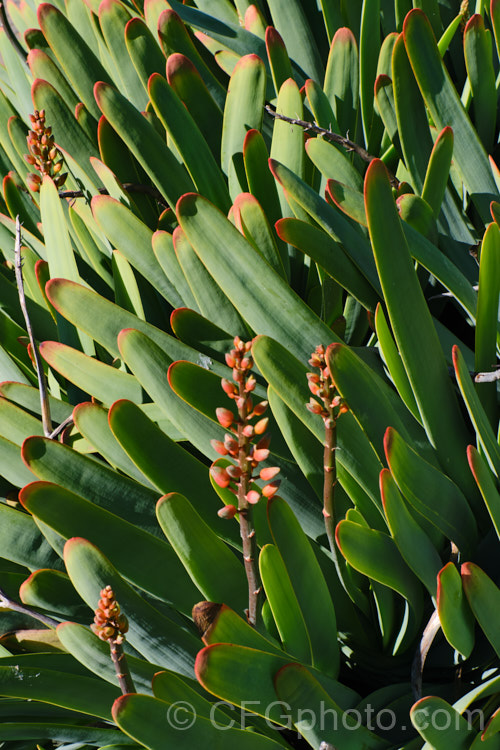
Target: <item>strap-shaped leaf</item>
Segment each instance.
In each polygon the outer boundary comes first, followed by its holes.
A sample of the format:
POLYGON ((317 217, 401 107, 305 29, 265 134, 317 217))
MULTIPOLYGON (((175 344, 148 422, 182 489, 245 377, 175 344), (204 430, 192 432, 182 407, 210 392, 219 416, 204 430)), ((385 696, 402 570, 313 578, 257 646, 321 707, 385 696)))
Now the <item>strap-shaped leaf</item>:
POLYGON ((95 97, 101 111, 112 126, 127 145, 156 186, 173 207, 182 194, 193 189, 193 183, 185 169, 181 166, 164 141, 155 129, 125 97, 112 86, 100 81, 95 87, 95 97))
MULTIPOLYGON (((170 705, 153 697, 137 694, 128 694, 116 700, 112 709, 113 718, 119 727, 129 735, 151 750, 163 750, 166 744, 174 744, 180 750, 187 750, 195 745, 200 746, 208 742, 219 750, 231 750, 236 747, 246 750, 280 750, 282 745, 270 738, 256 733, 234 728, 229 722, 228 716, 219 723, 213 716, 206 718, 198 714, 193 707, 191 712, 189 702, 180 702, 183 721, 186 721, 186 725, 176 724, 176 711, 169 711, 170 705)), ((172 702, 171 706, 175 708, 176 704, 172 702)), ((177 714, 180 720, 181 714, 177 714)))
MULTIPOLYGON (((126 613, 129 623, 127 639, 144 657, 186 676, 192 676, 193 660, 198 648, 198 641, 196 637, 180 627, 177 623, 162 614, 125 581, 105 556, 92 544, 81 538, 73 538, 65 544, 65 561, 67 570, 74 586, 82 598, 92 610, 96 607, 100 597, 100 590, 107 585, 111 586, 122 611, 126 613)), ((170 580, 170 586, 175 587, 175 580, 170 580)))
POLYGON ((157 517, 163 531, 192 580, 208 601, 223 602, 235 610, 242 613, 248 605, 248 586, 243 566, 236 556, 224 543, 198 513, 195 506, 176 491, 161 498, 157 506, 157 517))
POLYGON ((452 387, 443 353, 427 306, 421 290, 395 205, 386 169, 380 160, 373 160, 368 168, 365 180, 365 204, 372 246, 393 332, 418 405, 424 427, 444 466, 465 488, 470 485, 469 475, 464 472, 462 459, 465 447, 465 428, 452 387))
POLYGON ((437 580, 437 610, 442 630, 448 642, 466 658, 470 656, 473 648, 475 639, 474 628, 474 618, 464 592, 461 577, 454 563, 449 562, 440 570, 437 580))
POLYGON ((171 547, 165 541, 146 532, 134 524, 54 484, 47 482, 33 482, 22 490, 22 503, 35 517, 67 539, 80 534, 99 547, 110 559, 123 576, 141 589, 149 592, 165 601, 173 601, 183 612, 189 612, 189 607, 198 594, 171 547), (172 588, 172 580, 179 584, 172 588))
POLYGON ((409 567, 424 584, 432 596, 436 597, 437 585, 437 575, 441 567, 441 559, 436 549, 426 533, 412 516, 403 499, 389 470, 385 469, 381 472, 380 480, 382 501, 392 536, 403 558, 409 567))
POLYGON ((177 214, 181 225, 195 251, 208 270, 250 326, 258 333, 268 334, 279 341, 304 362, 310 357, 311 342, 331 341, 335 336, 300 299, 277 273, 273 271, 262 257, 226 218, 223 214, 201 196, 190 194, 183 197, 177 205, 177 214))
POLYGON ((466 187, 484 221, 488 221, 490 201, 499 195, 489 166, 486 153, 460 101, 459 97, 443 64, 429 21, 420 9, 415 9, 406 16, 404 27, 404 42, 418 84, 427 107, 436 126, 441 129, 449 125, 453 129, 455 141, 454 150, 454 160, 466 187))
POLYGON ((412 723, 422 737, 427 741, 428 745, 436 750, 448 750, 451 746, 457 750, 468 750, 477 733, 475 729, 451 706, 441 698, 432 696, 421 699, 411 709, 410 715, 412 723))
POLYGON ((477 535, 477 526, 475 518, 467 499, 456 484, 443 472, 426 461, 413 450, 394 429, 388 428, 385 438, 385 451, 390 470, 404 496, 413 507, 460 548, 466 557, 473 550, 477 535))
POLYGON ((344 750, 354 750, 361 747, 372 750, 385 747, 386 742, 361 725, 357 719, 346 714, 327 693, 316 679, 304 666, 297 664, 289 664, 280 669, 275 678, 276 693, 289 712, 294 726, 313 748, 318 750, 323 742, 335 743, 335 747, 344 750), (325 722, 324 716, 329 716, 325 722))
POLYGON ((497 441, 489 420, 484 410, 474 386, 466 364, 458 346, 453 346, 453 361, 458 384, 470 417, 475 428, 478 441, 484 451, 490 466, 495 473, 497 477, 500 477, 500 447, 497 441))

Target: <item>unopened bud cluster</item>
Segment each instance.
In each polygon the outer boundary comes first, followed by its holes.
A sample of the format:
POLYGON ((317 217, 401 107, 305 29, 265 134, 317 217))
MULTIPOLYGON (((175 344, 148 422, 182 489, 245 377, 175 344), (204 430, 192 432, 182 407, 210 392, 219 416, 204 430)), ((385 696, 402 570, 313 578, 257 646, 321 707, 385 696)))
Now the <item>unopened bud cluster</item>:
POLYGON ((344 401, 336 392, 336 387, 325 359, 325 348, 321 345, 316 347, 309 361, 310 366, 320 371, 307 373, 308 384, 310 390, 313 395, 306 406, 309 411, 322 417, 327 427, 333 427, 337 417, 341 414, 347 412, 348 408, 344 401))
POLYGON ((100 599, 95 612, 94 622, 91 626, 92 631, 102 640, 109 641, 115 643, 122 643, 124 639, 124 635, 128 630, 128 622, 126 616, 120 612, 120 608, 115 598, 112 588, 109 585, 100 591, 100 599))
MULTIPOLYGON (((215 464, 211 467, 211 474, 215 482, 222 488, 228 488, 237 496, 243 478, 248 486, 245 496, 246 503, 255 504, 263 496, 270 498, 277 492, 280 482, 274 479, 280 471, 278 467, 269 467, 258 469, 260 463, 266 460, 269 455, 270 438, 265 433, 268 426, 268 418, 263 416, 268 408, 268 401, 254 402, 252 395, 257 382, 251 371, 254 364, 251 354, 252 342, 244 342, 238 337, 234 338, 234 347, 226 356, 226 363, 232 370, 232 381, 223 378, 221 382, 222 387, 227 396, 234 401, 237 409, 237 417, 230 409, 218 408, 216 414, 219 423, 228 430, 223 441, 215 440, 210 442, 220 456, 229 456, 236 462, 226 467, 215 464), (249 487, 251 481, 258 477, 267 483, 260 492, 249 487)), ((218 512, 222 518, 232 518, 237 511, 235 505, 227 505, 218 512)))
POLYGON ((27 185, 34 192, 39 192, 43 177, 47 175, 51 177, 58 188, 63 185, 67 177, 67 173, 60 174, 63 164, 62 155, 55 145, 51 127, 47 127, 45 123, 45 111, 42 109, 29 116, 32 126, 27 137, 27 142, 29 153, 25 155, 25 160, 37 170, 40 174, 32 173, 27 176, 27 185))

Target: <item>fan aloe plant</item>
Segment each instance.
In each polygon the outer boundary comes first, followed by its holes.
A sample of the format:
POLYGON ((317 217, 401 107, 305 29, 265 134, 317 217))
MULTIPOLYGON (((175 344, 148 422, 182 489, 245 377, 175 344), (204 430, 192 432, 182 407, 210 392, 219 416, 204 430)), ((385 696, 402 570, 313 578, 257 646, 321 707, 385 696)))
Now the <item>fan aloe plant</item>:
POLYGON ((500 174, 497 167, 500 70, 500 2, 402 1, 198 0, 54 0, 54 4, 8 0, 0 5, 0 162, 4 188, 0 200, 0 639, 0 741, 6 750, 165 748, 312 749, 500 749, 500 491, 498 380, 500 261, 500 174))

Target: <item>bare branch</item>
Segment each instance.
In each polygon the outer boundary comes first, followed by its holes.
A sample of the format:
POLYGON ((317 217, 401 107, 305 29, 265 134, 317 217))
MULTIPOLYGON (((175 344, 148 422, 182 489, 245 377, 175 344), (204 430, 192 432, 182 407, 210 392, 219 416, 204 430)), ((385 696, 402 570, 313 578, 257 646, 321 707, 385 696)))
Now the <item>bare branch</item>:
POLYGON ((429 650, 441 626, 438 613, 436 608, 431 616, 424 630, 412 664, 411 675, 411 682, 414 699, 419 700, 422 696, 422 677, 425 661, 429 650))
MULTIPOLYGON (((157 189, 150 185, 130 183, 123 183, 122 188, 129 193, 135 193, 148 195, 154 199, 157 203, 165 208, 169 207, 168 203, 162 195, 157 189)), ((85 197, 84 192, 80 190, 74 191, 68 191, 59 191, 59 197, 64 198, 73 199, 85 197)), ((104 187, 99 190, 100 195, 110 195, 104 187)))
POLYGON ((73 417, 74 416, 70 415, 49 434, 50 439, 54 439, 59 436, 62 431, 67 427, 73 423, 73 417))
POLYGON ((0 607, 25 614, 38 620, 50 628, 55 628, 59 623, 59 621, 47 615, 45 615, 10 599, 4 591, 0 588, 0 607))
POLYGON ((45 376, 39 351, 35 341, 27 307, 26 302, 22 269, 21 242, 21 224, 18 215, 16 217, 15 258, 15 274, 18 290, 19 298, 33 355, 35 362, 39 388, 41 408, 41 413, 44 435, 50 438, 52 431, 50 412, 50 408, 45 376))
POLYGON ((476 374, 474 380, 476 383, 480 383, 493 382, 500 379, 500 365, 495 365, 496 369, 492 372, 480 372, 476 374))
MULTIPOLYGON (((364 161, 369 163, 377 157, 372 155, 365 149, 355 142, 332 131, 321 127, 315 123, 310 122, 295 118, 291 118, 279 113, 270 106, 266 104, 265 109, 272 117, 300 127, 306 131, 310 131, 322 136, 327 140, 341 146, 350 152, 354 152, 364 161)), ((388 170, 391 185, 396 188, 399 187, 399 182, 395 176, 388 170)))

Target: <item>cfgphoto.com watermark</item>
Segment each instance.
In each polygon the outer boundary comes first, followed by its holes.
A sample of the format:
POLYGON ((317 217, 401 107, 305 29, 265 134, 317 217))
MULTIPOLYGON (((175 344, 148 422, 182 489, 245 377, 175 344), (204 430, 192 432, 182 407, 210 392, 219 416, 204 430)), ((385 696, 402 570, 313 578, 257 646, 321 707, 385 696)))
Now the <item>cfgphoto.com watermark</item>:
MULTIPOLYGON (((300 709, 294 713, 290 704, 284 701, 274 701, 264 706, 260 701, 247 700, 238 707, 224 701, 213 703, 208 716, 204 711, 202 718, 208 719, 212 726, 221 731, 237 728, 244 729, 254 724, 256 714, 264 718, 269 728, 279 731, 283 729, 306 731, 316 730, 318 731, 355 730, 362 726, 375 733, 391 731, 397 729, 405 731, 412 725, 421 730, 432 728, 438 731, 446 731, 454 728, 459 729, 464 719, 477 729, 483 732, 488 719, 480 709, 466 710, 461 714, 438 708, 431 712, 427 708, 415 709, 412 713, 412 723, 408 717, 407 725, 401 724, 401 715, 388 708, 377 709, 368 704, 361 709, 351 709, 341 712, 321 702, 316 710, 306 708, 300 709)), ((190 730, 198 718, 196 707, 188 701, 178 701, 170 705, 166 712, 167 720, 170 726, 180 731, 190 730)))

